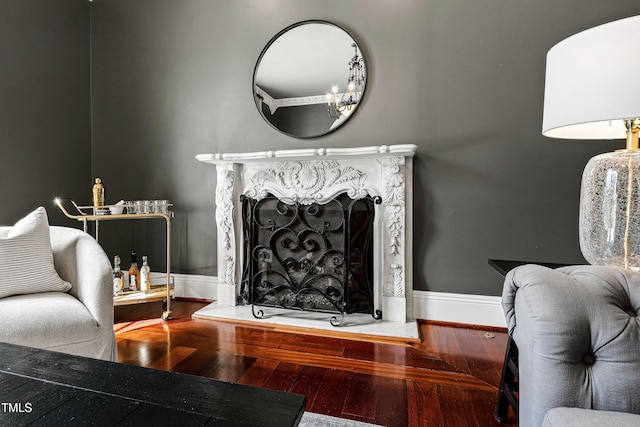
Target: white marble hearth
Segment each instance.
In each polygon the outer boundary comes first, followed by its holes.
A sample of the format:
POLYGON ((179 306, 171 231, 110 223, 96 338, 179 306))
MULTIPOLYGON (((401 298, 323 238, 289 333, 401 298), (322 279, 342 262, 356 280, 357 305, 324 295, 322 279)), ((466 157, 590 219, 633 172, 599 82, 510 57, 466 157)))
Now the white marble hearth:
POLYGON ((332 326, 329 321, 332 315, 325 313, 289 310, 267 307, 260 307, 256 306, 255 310, 262 309, 265 314, 264 318, 258 320, 253 316, 251 306, 224 306, 217 303, 213 303, 196 312, 192 317, 207 320, 225 320, 245 322, 251 322, 256 324, 275 325, 308 329, 343 334, 353 334, 355 338, 360 335, 371 336, 396 340, 404 340, 412 342, 419 340, 419 333, 416 321, 402 322, 397 322, 373 319, 371 315, 357 313, 346 315, 342 326, 338 327, 332 326))

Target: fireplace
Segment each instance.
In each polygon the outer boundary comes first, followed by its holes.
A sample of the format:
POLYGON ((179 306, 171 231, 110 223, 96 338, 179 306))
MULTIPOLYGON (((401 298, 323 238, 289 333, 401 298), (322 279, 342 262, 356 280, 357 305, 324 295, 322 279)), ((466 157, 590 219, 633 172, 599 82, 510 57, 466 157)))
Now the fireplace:
POLYGON ((416 147, 412 144, 341 149, 310 149, 239 153, 200 154, 197 160, 217 165, 216 207, 218 276, 218 304, 225 305, 250 304, 255 316, 260 318, 268 307, 329 312, 332 324, 340 325, 345 314, 367 312, 375 319, 405 322, 412 319, 412 239, 412 162, 416 147))

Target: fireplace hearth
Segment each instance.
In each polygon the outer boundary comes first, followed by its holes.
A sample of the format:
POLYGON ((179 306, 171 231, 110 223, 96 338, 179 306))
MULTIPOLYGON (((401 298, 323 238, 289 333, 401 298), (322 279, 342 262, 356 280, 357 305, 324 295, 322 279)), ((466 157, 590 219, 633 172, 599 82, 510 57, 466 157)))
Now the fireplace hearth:
POLYGON ((408 322, 412 319, 412 172, 416 145, 393 145, 339 149, 311 149, 237 153, 201 154, 196 157, 200 161, 217 165, 216 207, 218 276, 217 303, 222 306, 251 305, 255 317, 263 317, 266 310, 281 308, 329 313, 333 325, 341 325, 346 314, 367 312, 376 321, 408 322))

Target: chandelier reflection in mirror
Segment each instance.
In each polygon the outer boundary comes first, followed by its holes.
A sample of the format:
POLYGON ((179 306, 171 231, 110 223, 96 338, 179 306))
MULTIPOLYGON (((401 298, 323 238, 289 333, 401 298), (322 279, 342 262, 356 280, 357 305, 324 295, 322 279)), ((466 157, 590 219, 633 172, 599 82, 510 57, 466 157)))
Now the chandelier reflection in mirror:
POLYGON ((358 54, 358 46, 354 43, 350 45, 354 48, 355 53, 353 57, 349 62, 349 72, 346 87, 342 93, 338 93, 339 87, 333 86, 331 93, 327 94, 327 109, 328 113, 331 118, 338 118, 342 116, 349 116, 361 99, 365 84, 366 77, 365 74, 364 58, 358 54))

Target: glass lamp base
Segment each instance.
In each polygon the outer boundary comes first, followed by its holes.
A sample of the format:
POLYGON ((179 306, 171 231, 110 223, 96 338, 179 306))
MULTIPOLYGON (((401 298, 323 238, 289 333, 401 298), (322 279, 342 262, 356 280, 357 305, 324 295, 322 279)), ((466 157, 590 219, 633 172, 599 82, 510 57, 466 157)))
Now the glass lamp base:
POLYGON ((590 264, 597 265, 616 266, 640 271, 640 151, 619 150, 615 152, 602 154, 594 157, 587 163, 582 178, 579 225, 580 246, 584 257, 590 264))

